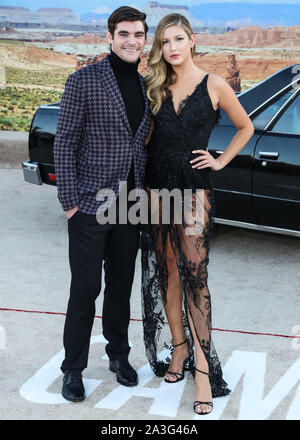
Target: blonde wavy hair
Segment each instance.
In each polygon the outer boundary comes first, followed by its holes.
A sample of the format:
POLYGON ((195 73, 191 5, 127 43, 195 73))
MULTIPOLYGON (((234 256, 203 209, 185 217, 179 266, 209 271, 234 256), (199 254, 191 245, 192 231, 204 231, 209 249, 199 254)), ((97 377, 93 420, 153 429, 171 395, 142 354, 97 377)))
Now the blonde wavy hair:
MULTIPOLYGON (((170 85, 176 83, 177 75, 172 68, 171 64, 164 60, 162 53, 163 43, 162 45, 163 38, 163 34, 166 28, 176 25, 181 26, 190 39, 193 32, 193 30, 189 22, 185 16, 177 13, 173 13, 167 15, 160 20, 155 31, 153 44, 150 52, 148 61, 149 71, 145 78, 147 90, 147 95, 150 102, 150 107, 153 114, 157 114, 166 97, 166 88, 170 85)), ((191 49, 192 58, 195 54, 195 44, 191 49)))

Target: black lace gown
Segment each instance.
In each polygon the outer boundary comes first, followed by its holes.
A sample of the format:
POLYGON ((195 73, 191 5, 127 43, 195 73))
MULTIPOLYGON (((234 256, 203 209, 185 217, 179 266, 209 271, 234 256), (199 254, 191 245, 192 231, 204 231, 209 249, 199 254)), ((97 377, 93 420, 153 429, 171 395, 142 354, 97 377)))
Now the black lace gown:
MULTIPOLYGON (((176 114, 170 90, 159 112, 153 118, 155 123, 150 142, 148 146, 148 160, 146 170, 146 187, 152 220, 142 227, 142 301, 144 340, 147 358, 155 375, 162 377, 168 369, 173 349, 172 338, 165 311, 168 299, 168 269, 167 248, 172 249, 176 259, 180 289, 179 293, 182 297, 182 318, 186 336, 193 347, 193 338, 188 319, 188 310, 192 320, 197 337, 209 366, 209 377, 213 397, 224 396, 231 392, 222 376, 222 369, 211 336, 211 301, 209 289, 207 285, 210 241, 213 228, 215 208, 211 176, 211 168, 193 169, 189 161, 197 156, 191 152, 195 149, 206 149, 211 132, 220 117, 220 110, 214 110, 207 90, 208 73, 189 96, 182 101, 176 114), (176 188, 182 193, 182 202, 180 206, 170 198, 172 207, 169 221, 164 220, 162 201, 151 197, 156 191, 164 188, 171 191, 176 188), (186 203, 190 204, 192 217, 182 215, 186 203), (179 210, 181 214, 182 222, 176 218, 179 210), (188 194, 183 193, 188 189, 188 194)), ((185 368, 195 374, 194 361, 185 368)))

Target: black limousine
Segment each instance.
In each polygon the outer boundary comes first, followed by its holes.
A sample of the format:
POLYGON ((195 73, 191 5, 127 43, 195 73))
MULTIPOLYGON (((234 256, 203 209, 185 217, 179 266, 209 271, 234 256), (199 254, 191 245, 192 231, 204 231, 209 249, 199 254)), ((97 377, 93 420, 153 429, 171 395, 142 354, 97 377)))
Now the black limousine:
MULTIPOLYGON (((216 203, 216 211, 215 222, 218 223, 300 237, 300 72, 300 64, 294 64, 279 71, 243 92, 236 95, 254 124, 255 133, 238 155, 223 169, 212 173, 213 184, 216 203)), ((22 163, 25 182, 56 185, 53 152, 53 146, 60 106, 57 103, 39 106, 33 118, 29 135, 29 160, 22 163)), ((236 132, 236 128, 223 110, 221 110, 221 119, 212 132, 208 147, 209 152, 216 157, 223 152, 236 132)))

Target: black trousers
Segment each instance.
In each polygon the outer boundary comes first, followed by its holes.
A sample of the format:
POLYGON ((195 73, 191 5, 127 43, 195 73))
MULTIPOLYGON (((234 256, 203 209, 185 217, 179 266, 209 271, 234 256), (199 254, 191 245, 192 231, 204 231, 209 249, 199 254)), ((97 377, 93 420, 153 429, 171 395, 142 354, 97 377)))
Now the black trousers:
POLYGON ((102 318, 103 334, 108 342, 105 348, 107 354, 112 361, 119 359, 127 359, 130 349, 128 341, 128 329, 130 318, 130 299, 135 267, 135 262, 140 240, 140 225, 124 224, 113 224, 102 225, 97 222, 96 216, 77 211, 68 221, 69 248, 69 257, 71 276, 70 294, 65 322, 63 340, 65 351, 65 358, 61 366, 61 370, 74 369, 82 370, 87 367, 90 339, 95 313, 95 302, 101 290, 101 281, 102 265, 104 261, 105 283, 102 318))

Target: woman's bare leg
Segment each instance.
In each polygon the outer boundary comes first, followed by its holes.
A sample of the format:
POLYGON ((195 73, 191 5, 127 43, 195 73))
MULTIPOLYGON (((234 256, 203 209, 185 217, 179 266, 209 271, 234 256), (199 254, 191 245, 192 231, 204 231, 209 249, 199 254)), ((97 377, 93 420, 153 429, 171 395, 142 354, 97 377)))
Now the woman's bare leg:
MULTIPOLYGON (((210 384, 208 375, 200 373, 195 370, 195 401, 212 401, 212 397, 210 384)), ((188 307, 188 317, 190 328, 192 332, 194 343, 196 356, 195 365, 199 370, 209 373, 209 369, 208 364, 202 349, 198 341, 194 326, 190 312, 188 307)), ((196 406, 195 411, 201 413, 206 413, 211 411, 211 406, 206 404, 203 404, 196 406)))
MULTIPOLYGON (((206 373, 209 373, 209 367, 206 356, 209 356, 210 346, 211 318, 211 306, 210 293, 207 284, 207 269, 209 246, 209 232, 211 209, 209 197, 210 192, 205 190, 194 193, 192 202, 193 210, 198 226, 194 234, 186 235, 187 229, 182 233, 181 240, 181 244, 183 252, 187 261, 191 262, 191 270, 185 281, 187 288, 187 312, 190 330, 192 332, 196 356, 195 363, 196 368, 206 373)), ((208 401, 212 402, 212 396, 209 376, 195 370, 195 401, 208 401)), ((199 413, 207 413, 212 411, 211 406, 206 404, 200 404, 194 409, 199 413)))
MULTIPOLYGON (((173 346, 182 342, 186 339, 182 318, 182 295, 178 269, 176 259, 168 236, 166 248, 166 257, 168 272, 168 279, 167 302, 165 306, 165 310, 173 340, 173 346)), ((168 369, 169 371, 181 373, 183 362, 188 356, 189 352, 187 343, 186 343, 174 348, 170 365, 168 369)), ((174 375, 166 373, 165 378, 171 381, 176 381, 178 378, 174 375)))

